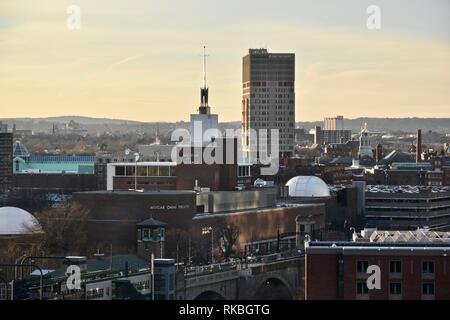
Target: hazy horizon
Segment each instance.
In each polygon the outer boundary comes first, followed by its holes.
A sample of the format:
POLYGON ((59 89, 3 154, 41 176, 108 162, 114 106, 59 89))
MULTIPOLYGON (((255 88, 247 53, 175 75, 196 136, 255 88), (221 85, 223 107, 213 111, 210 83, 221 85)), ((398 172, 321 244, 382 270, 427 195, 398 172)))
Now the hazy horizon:
POLYGON ((285 0, 274 2, 250 0, 244 3, 235 0, 220 2, 202 0, 184 1, 159 1, 132 0, 128 1, 48 0, 37 3, 29 0, 0 3, 0 118, 29 118, 56 117, 62 114, 77 114, 81 116, 147 122, 165 122, 188 121, 190 113, 195 113, 199 104, 199 90, 201 82, 201 49, 206 44, 208 52, 208 80, 212 113, 218 113, 220 122, 241 121, 241 69, 242 57, 248 48, 266 47, 271 52, 292 52, 296 54, 296 122, 321 121, 324 117, 338 115, 351 119, 362 117, 395 118, 450 118, 450 6, 450 2, 443 0, 425 2, 418 0, 379 1, 353 0, 341 1, 319 0, 312 4, 305 0, 285 0), (381 9, 382 30, 368 30, 366 7, 376 3, 381 9), (66 25, 68 6, 73 4, 81 7, 81 29, 70 31, 66 25))

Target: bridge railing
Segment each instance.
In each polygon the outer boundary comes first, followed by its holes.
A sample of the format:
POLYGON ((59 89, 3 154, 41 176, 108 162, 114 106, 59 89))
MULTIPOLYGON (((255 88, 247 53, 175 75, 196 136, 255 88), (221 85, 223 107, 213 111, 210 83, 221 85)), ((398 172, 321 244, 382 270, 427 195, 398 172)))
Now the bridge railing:
POLYGON ((232 271, 234 270, 239 271, 247 268, 252 265, 257 264, 268 263, 277 261, 284 260, 294 259, 300 257, 304 254, 302 251, 294 250, 272 254, 249 257, 244 261, 239 260, 235 260, 230 262, 226 262, 207 265, 197 266, 193 266, 184 268, 184 273, 185 277, 192 277, 224 272, 232 271))

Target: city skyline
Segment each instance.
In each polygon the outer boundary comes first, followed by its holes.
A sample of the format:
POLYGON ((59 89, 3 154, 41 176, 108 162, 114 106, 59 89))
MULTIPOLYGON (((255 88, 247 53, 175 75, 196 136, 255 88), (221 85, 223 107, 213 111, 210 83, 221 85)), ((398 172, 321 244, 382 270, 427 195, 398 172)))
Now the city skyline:
POLYGON ((450 79, 449 2, 441 1, 425 4, 415 1, 377 2, 381 9, 382 30, 368 30, 366 9, 372 3, 365 1, 347 1, 348 5, 340 6, 329 1, 320 1, 313 5, 303 1, 283 1, 277 4, 262 4, 255 15, 250 14, 259 1, 241 4, 236 1, 210 4, 204 1, 156 3, 152 1, 135 0, 124 4, 108 1, 76 1, 81 10, 81 29, 71 31, 66 27, 68 1, 46 1, 38 4, 26 0, 0 4, 0 89, 2 93, 2 118, 21 117, 45 117, 69 115, 135 120, 148 122, 188 120, 198 107, 198 90, 202 81, 201 55, 203 44, 208 47, 208 82, 211 89, 210 105, 224 122, 241 120, 242 58, 248 49, 265 47, 272 52, 290 52, 296 54, 296 121, 312 121, 342 113, 346 118, 369 117, 449 117, 450 79))

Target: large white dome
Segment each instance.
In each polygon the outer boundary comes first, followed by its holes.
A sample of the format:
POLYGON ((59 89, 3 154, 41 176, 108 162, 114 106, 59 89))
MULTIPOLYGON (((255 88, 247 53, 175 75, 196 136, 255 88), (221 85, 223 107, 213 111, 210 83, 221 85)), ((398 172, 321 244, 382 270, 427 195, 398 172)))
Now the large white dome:
POLYGON ((289 180, 286 184, 287 187, 289 187, 289 196, 294 197, 329 197, 330 193, 329 189, 325 182, 321 179, 317 177, 313 176, 298 176, 289 180))
POLYGON ((42 231, 40 226, 36 218, 28 212, 22 209, 14 207, 2 207, 0 210, 0 236, 11 235, 19 235, 42 231))

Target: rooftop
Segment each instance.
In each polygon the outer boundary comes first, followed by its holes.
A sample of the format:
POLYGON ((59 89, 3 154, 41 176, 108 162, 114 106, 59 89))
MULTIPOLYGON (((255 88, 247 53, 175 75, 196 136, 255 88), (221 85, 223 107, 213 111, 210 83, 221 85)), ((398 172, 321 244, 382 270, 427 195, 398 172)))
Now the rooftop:
POLYGON ((86 195, 134 195, 138 196, 153 195, 195 195, 196 193, 195 191, 185 190, 144 190, 140 191, 128 190, 99 190, 95 191, 91 191, 77 192, 73 194, 86 195))
POLYGON ((28 158, 28 162, 91 162, 95 162, 95 156, 89 156, 67 155, 44 155, 42 156, 31 156, 28 158))
POLYGON ((150 218, 148 219, 143 221, 136 224, 136 226, 141 227, 153 227, 151 226, 157 227, 164 226, 167 224, 165 223, 152 218, 150 218))
POLYGON ((450 232, 439 232, 421 229, 414 231, 379 231, 377 230, 372 233, 368 239, 370 239, 370 242, 381 243, 443 243, 450 244, 450 232))
POLYGON ((407 193, 411 194, 428 193, 443 193, 450 192, 450 186, 422 186, 402 185, 398 186, 394 185, 366 185, 366 192, 375 193, 407 193))

